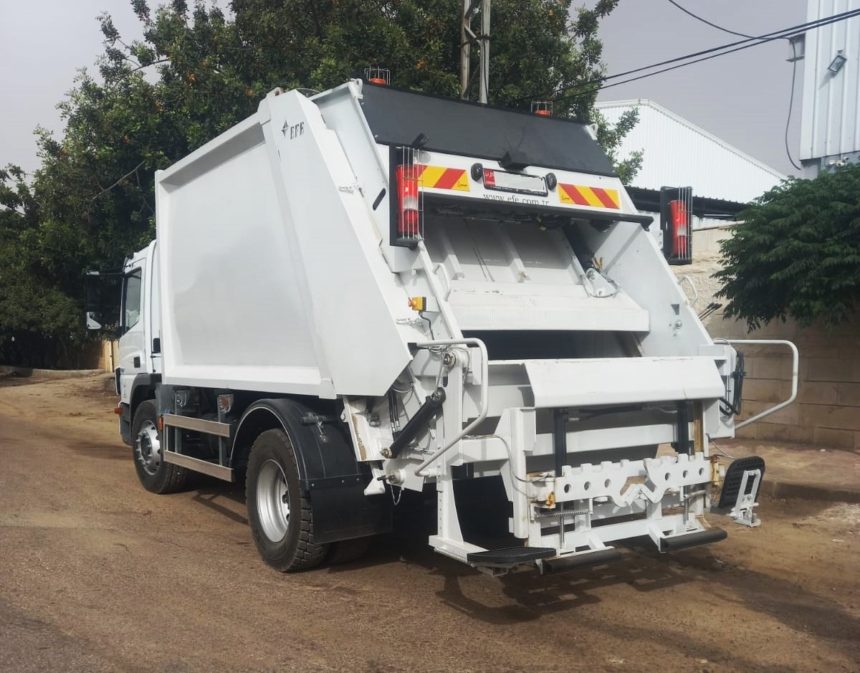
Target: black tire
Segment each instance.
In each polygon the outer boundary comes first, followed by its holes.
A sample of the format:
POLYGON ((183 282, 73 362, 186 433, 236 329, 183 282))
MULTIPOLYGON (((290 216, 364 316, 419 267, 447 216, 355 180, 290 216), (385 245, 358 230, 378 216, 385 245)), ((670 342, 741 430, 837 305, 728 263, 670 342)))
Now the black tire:
POLYGON ((251 448, 247 470, 246 485, 246 499, 249 522, 258 551, 267 564, 282 572, 293 572, 311 569, 322 563, 328 553, 329 545, 316 543, 314 539, 313 513, 310 502, 302 493, 295 451, 288 435, 279 428, 260 433, 251 448))
POLYGON ((190 473, 184 468, 164 462, 161 457, 161 445, 162 433, 157 430, 157 407, 154 400, 146 400, 137 407, 132 424, 131 432, 133 455, 137 476, 145 489, 156 494, 166 494, 185 490, 190 473), (154 448, 153 441, 157 442, 158 446, 154 448))
POLYGON ((364 537, 353 539, 340 541, 332 543, 328 556, 326 561, 333 565, 338 565, 353 562, 358 560, 366 555, 374 538, 372 537, 364 537))

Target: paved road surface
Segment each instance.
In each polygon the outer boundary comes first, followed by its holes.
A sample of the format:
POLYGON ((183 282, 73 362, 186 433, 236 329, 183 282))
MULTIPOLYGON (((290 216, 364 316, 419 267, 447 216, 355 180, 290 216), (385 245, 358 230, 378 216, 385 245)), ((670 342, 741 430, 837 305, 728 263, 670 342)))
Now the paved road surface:
POLYGON ((860 506, 793 501, 764 502, 762 530, 731 528, 728 541, 666 557, 642 548, 614 565, 542 577, 531 572, 494 580, 406 541, 385 540, 362 562, 294 575, 280 575, 259 562, 246 524, 240 492, 208 483, 191 492, 169 496, 150 495, 138 486, 128 450, 119 443, 105 377, 0 386, 0 670, 21 673, 33 671, 139 672, 246 671, 458 672, 643 671, 833 672, 860 670, 860 506))

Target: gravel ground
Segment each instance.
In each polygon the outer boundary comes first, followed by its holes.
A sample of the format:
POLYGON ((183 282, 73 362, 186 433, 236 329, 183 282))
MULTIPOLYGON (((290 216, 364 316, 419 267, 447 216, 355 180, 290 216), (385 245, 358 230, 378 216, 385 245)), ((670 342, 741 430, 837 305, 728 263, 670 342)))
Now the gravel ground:
POLYGON ((240 489, 202 481, 195 490, 171 496, 153 496, 138 486, 129 451, 119 440, 108 376, 0 385, 0 671, 172 672, 219 671, 514 672, 586 671, 831 672, 860 670, 860 506, 809 501, 773 500, 762 503, 763 527, 754 531, 731 525, 728 541, 663 557, 647 548, 632 548, 623 561, 602 567, 544 576, 524 572, 495 580, 433 553, 423 545, 397 537, 382 539, 363 561, 294 575, 277 574, 259 561, 247 527, 240 489))

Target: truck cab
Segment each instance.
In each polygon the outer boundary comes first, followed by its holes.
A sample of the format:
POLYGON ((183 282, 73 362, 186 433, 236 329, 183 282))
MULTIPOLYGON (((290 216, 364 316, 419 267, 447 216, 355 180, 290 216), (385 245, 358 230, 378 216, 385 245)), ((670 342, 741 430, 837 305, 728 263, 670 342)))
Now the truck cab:
POLYGON ((122 288, 118 373, 117 378, 121 410, 120 421, 124 441, 131 446, 131 421, 137 405, 154 394, 154 387, 161 377, 160 320, 157 268, 156 242, 154 241, 145 248, 132 255, 123 265, 122 288))

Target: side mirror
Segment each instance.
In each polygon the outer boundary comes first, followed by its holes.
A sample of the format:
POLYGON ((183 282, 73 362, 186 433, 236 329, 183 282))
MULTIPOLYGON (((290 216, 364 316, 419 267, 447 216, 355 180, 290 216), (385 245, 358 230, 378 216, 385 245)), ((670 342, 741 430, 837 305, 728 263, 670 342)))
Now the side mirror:
POLYGON ((97 271, 88 271, 85 276, 85 297, 86 329, 96 331, 100 330, 113 331, 118 327, 120 320, 121 284, 122 273, 101 273, 97 271))
POLYGON ((100 317, 95 311, 86 311, 86 329, 92 331, 97 331, 103 329, 104 326, 99 322, 97 318, 100 317))

